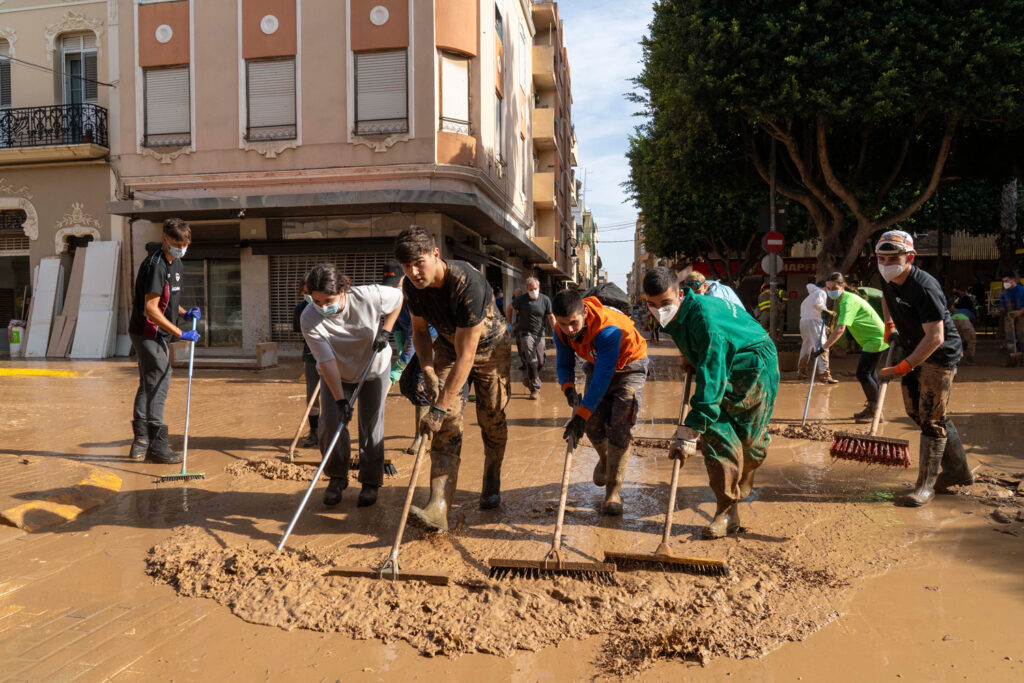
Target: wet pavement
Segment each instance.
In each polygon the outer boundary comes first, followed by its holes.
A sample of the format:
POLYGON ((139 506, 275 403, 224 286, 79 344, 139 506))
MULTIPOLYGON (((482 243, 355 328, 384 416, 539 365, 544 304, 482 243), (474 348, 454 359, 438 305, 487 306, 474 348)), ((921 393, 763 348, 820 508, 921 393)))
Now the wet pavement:
MULTIPOLYGON (((74 376, 4 376, 0 381, 0 498, 17 502, 69 483, 84 464, 114 473, 124 481, 118 496, 71 522, 34 533, 0 525, 0 676, 3 680, 248 679, 257 676, 300 680, 587 679, 608 675, 640 675, 646 680, 861 680, 884 677, 911 680, 1020 680, 1024 666, 1023 538, 990 517, 997 504, 977 496, 942 496, 921 511, 892 506, 916 476, 917 440, 895 387, 888 397, 882 434, 911 440, 912 470, 881 469, 829 459, 828 443, 775 437, 750 499, 742 507, 745 534, 713 543, 698 538, 715 505, 699 457, 683 468, 672 540, 677 553, 727 559, 735 568, 729 580, 629 576, 620 588, 629 607, 611 611, 664 622, 629 624, 607 614, 616 594, 559 583, 560 600, 522 585, 481 591, 499 606, 508 594, 535 595, 533 613, 514 617, 478 605, 488 557, 541 558, 549 543, 564 449, 559 436, 568 411, 548 369, 540 402, 528 401, 514 371, 502 508, 490 512, 477 509, 483 454, 473 409, 468 412, 452 536, 439 539, 411 526, 401 555, 408 567, 451 572, 456 586, 439 599, 418 583, 401 593, 337 579, 301 596, 311 605, 330 596, 377 603, 362 616, 310 619, 293 605, 289 623, 276 612, 246 607, 244 585, 175 587, 146 573, 150 548, 182 539, 185 526, 194 528, 207 556, 249 546, 255 555, 271 553, 301 497, 306 482, 224 471, 246 460, 284 458, 305 404, 297 364, 262 372, 198 370, 194 381, 189 466, 208 478, 188 484, 158 484, 158 477, 177 468, 128 462, 129 414, 138 371, 131 362, 31 363, 33 368, 77 371, 74 376), (520 632, 507 626, 442 643, 425 635, 430 628, 451 636, 467 615, 519 624, 531 625, 520 632), (26 459, 53 474, 41 479, 6 475, 26 459), (388 601, 411 614, 401 623, 379 613, 388 601), (704 636, 700 648, 683 644, 686 628, 704 636), (673 595, 691 611, 659 612, 673 595)), ((411 467, 412 408, 394 390, 387 403, 386 446, 399 474, 387 480, 376 507, 356 509, 354 488, 335 509, 320 505, 321 482, 287 546, 329 560, 375 567, 387 556, 411 467)), ((650 553, 659 541, 670 463, 657 450, 639 449, 629 463, 622 520, 598 515, 602 492, 589 482, 596 454, 587 446, 575 458, 564 542, 573 559, 600 560, 603 549, 650 553)), ((950 405, 973 466, 1010 475, 1024 471, 1024 370, 978 366, 961 370, 950 405)), ((672 433, 682 383, 674 352, 664 343, 650 347, 655 361, 635 433, 657 438, 672 433)), ((853 376, 854 358, 837 359, 838 386, 815 387, 809 417, 829 429, 850 430, 864 399, 853 376)), ((780 426, 799 423, 807 386, 785 375, 773 421, 780 426)), ((177 449, 184 415, 184 372, 173 379, 166 417, 177 449)), ((426 471, 418 483, 416 504, 426 500, 426 471)), ((25 363, 0 362, 0 368, 28 367, 25 363)))

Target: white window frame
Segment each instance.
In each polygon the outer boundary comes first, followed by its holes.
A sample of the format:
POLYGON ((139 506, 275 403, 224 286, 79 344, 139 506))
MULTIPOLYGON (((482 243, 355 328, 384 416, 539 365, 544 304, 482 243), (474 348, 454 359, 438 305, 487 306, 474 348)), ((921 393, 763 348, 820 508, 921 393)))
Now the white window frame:
POLYGON ((528 55, 530 54, 530 44, 527 31, 525 25, 521 24, 519 29, 520 35, 520 43, 519 47, 520 55, 519 63, 520 77, 520 84, 521 88, 525 94, 529 95, 531 89, 530 85, 532 77, 528 55))

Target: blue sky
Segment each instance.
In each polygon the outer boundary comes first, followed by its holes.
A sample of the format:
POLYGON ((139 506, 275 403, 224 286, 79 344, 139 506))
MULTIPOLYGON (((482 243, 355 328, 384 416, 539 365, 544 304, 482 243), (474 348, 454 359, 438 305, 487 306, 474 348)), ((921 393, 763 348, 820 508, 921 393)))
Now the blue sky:
POLYGON ((564 23, 573 88, 573 116, 579 147, 577 174, 581 181, 586 173, 586 203, 593 212, 599 233, 598 253, 611 280, 625 289, 627 272, 632 268, 633 243, 610 243, 614 240, 632 239, 633 229, 613 229, 625 221, 635 222, 637 210, 628 199, 621 185, 628 175, 628 162, 625 156, 629 135, 640 120, 633 115, 638 106, 626 100, 625 94, 633 89, 630 80, 640 72, 642 55, 639 42, 645 33, 652 16, 652 3, 648 0, 558 0, 559 13, 564 23), (601 226, 611 226, 606 233, 601 226))

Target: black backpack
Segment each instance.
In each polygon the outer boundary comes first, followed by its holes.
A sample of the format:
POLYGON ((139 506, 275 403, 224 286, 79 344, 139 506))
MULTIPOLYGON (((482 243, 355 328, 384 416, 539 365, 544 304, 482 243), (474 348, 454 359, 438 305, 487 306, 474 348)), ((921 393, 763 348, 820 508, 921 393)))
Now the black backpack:
POLYGON ((629 317, 632 306, 629 298, 623 290, 613 283, 604 283, 591 288, 582 294, 583 297, 596 297, 604 306, 614 308, 629 317))

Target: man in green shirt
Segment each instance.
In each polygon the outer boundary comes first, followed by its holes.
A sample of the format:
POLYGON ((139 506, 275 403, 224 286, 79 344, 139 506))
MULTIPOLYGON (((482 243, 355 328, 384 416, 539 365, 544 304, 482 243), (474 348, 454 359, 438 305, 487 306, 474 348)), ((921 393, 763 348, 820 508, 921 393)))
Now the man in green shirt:
POLYGON ((775 346, 756 320, 734 304, 718 298, 697 295, 689 290, 682 297, 675 272, 665 266, 648 271, 643 280, 644 295, 649 308, 693 369, 696 387, 690 402, 691 409, 682 426, 678 427, 668 456, 682 460, 696 453, 700 439, 711 486, 717 501, 716 517, 703 530, 704 538, 718 538, 741 530, 737 505, 748 496, 753 486, 754 472, 764 459, 770 440, 768 427, 779 385, 778 359, 775 346))
POLYGON ((878 402, 879 391, 877 366, 881 355, 888 347, 884 340, 885 327, 880 316, 867 300, 851 291, 847 291, 844 276, 837 272, 831 275, 826 283, 826 295, 833 300, 838 300, 838 314, 835 328, 822 347, 822 352, 826 351, 842 338, 847 330, 862 349, 857 369, 857 377, 865 394, 867 402, 864 409, 853 416, 858 423, 871 422, 878 402))

